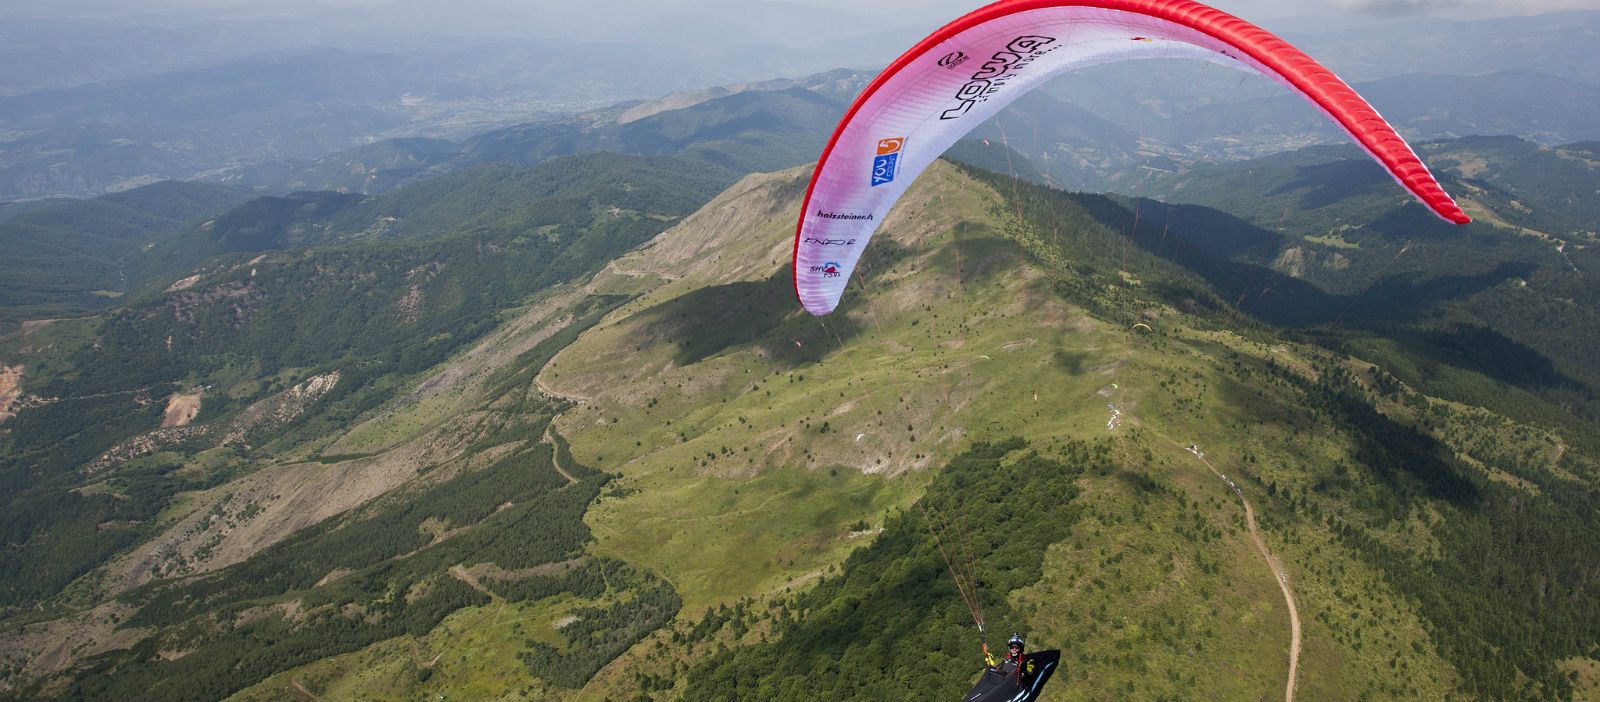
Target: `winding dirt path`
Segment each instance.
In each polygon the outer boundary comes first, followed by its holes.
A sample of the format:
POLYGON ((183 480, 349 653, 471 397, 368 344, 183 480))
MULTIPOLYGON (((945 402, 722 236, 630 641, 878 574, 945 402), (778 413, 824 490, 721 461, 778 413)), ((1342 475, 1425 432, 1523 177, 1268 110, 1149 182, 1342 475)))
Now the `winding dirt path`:
POLYGON ((551 433, 551 429, 547 424, 543 440, 552 446, 552 466, 573 485, 580 481, 561 467, 559 456, 560 452, 554 448, 556 445, 551 433))
POLYGON ((534 380, 535 387, 542 393, 548 396, 577 404, 582 404, 592 400, 592 398, 575 395, 568 395, 555 392, 545 385, 542 379, 536 376, 534 380))
MULTIPOLYGON (((1296 684, 1298 659, 1301 651, 1301 627, 1292 591, 1287 581, 1285 573, 1268 550, 1260 536, 1254 516, 1252 504, 1238 492, 1239 498, 1245 509, 1249 534, 1268 565, 1270 576, 1277 580, 1285 598, 1291 621, 1291 641, 1288 676, 1286 685, 1285 702, 1293 702, 1296 684)), ((1202 456, 1196 454, 1197 458, 1220 479, 1225 479, 1221 473, 1202 456)))
POLYGON ((291 678, 290 682, 293 687, 312 702, 321 702, 321 699, 302 685, 298 680, 291 678))
MULTIPOLYGON (((479 580, 461 565, 457 564, 448 569, 449 574, 490 598, 492 603, 499 605, 492 611, 488 611, 460 633, 464 635, 473 631, 493 620, 498 620, 507 607, 507 602, 490 590, 481 584, 479 580)), ((454 646, 455 642, 448 643, 430 660, 424 663, 420 660, 420 651, 413 638, 413 652, 419 666, 429 668, 434 667, 444 653, 450 651, 454 646)))
MULTIPOLYGON (((1301 626, 1291 587, 1282 568, 1267 548, 1260 535, 1254 515, 1253 507, 1240 491, 1235 491, 1244 507, 1247 521, 1248 532, 1269 568, 1269 575, 1278 582, 1284 596, 1291 622, 1291 642, 1285 696, 1286 702, 1293 702, 1297 679, 1297 668, 1302 646, 1301 626)), ((1141 422, 1134 420, 1140 426, 1186 452, 1187 448, 1167 435, 1141 422)), ((1225 476, 1203 456, 1196 452, 1190 452, 1215 475, 1226 483, 1225 476)))
POLYGON ((453 576, 462 581, 466 584, 489 597, 494 601, 498 601, 499 597, 480 583, 475 576, 468 572, 465 568, 458 564, 450 568, 448 572, 453 576))

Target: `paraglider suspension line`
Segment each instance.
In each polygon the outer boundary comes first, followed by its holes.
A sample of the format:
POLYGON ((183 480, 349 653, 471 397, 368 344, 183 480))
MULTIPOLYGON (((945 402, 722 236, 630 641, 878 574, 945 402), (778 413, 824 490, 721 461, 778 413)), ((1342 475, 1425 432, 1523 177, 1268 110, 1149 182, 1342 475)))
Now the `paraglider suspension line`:
POLYGON ((920 505, 932 536, 962 599, 982 636, 984 620, 975 563, 971 553, 970 538, 965 539, 965 547, 954 535, 955 530, 943 510, 936 507, 930 510, 925 499, 920 505))

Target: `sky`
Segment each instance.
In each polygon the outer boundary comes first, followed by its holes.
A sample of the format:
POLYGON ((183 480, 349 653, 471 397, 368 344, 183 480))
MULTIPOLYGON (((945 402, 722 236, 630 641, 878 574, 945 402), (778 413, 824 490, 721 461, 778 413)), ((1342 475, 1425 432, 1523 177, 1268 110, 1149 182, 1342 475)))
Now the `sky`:
MULTIPOLYGON (((1207 4, 1243 18, 1297 17, 1327 15, 1355 17, 1390 18, 1409 16, 1424 16, 1465 19, 1513 15, 1523 15, 1570 9, 1600 9, 1600 0, 1214 0, 1207 4)), ((953 3, 946 0, 875 0, 869 4, 883 12, 904 11, 930 7, 977 8, 982 1, 953 3)), ((864 12, 862 0, 788 0, 797 3, 864 12)))
MULTIPOLYGON (((1474 20, 1579 9, 1600 10, 1600 0, 1210 0, 1200 0, 1216 8, 1271 29, 1272 20, 1318 18, 1335 18, 1340 26, 1378 23, 1413 17, 1428 17, 1461 20, 1474 20)), ((869 4, 859 0, 787 0, 796 3, 864 13, 888 13, 934 9, 943 10, 952 18, 982 5, 985 0, 873 0, 869 4)))
MULTIPOLYGON (((1523 15, 1570 9, 1600 9, 1600 0, 1212 0, 1208 4, 1246 19, 1328 16, 1350 18, 1392 19, 1400 17, 1420 16, 1459 19, 1479 19, 1498 16, 1523 15)), ((251 0, 123 0, 117 3, 106 0, 14 0, 16 5, 67 8, 108 4, 123 10, 193 8, 249 8, 260 11, 264 8, 299 9, 316 6, 374 6, 388 4, 395 0, 287 0, 266 4, 251 0)), ((816 6, 871 16, 905 13, 955 16, 984 4, 984 0, 778 0, 792 4, 816 6)), ((614 6, 621 12, 631 8, 660 8, 661 0, 584 0, 583 6, 614 6)), ((570 0, 502 0, 502 4, 513 6, 571 5, 570 0)), ((692 3, 679 0, 673 4, 687 5, 692 3)), ((745 0, 756 2, 773 0, 745 0)))
MULTIPOLYGON (((87 57, 133 49, 145 52, 134 74, 218 62, 239 56, 318 45, 373 51, 407 50, 446 38, 467 37, 483 41, 580 38, 595 41, 713 51, 730 46, 770 44, 798 50, 824 51, 837 42, 856 37, 903 37, 932 30, 984 4, 988 0, 270 0, 0 0, 0 64, 13 61, 19 51, 39 64, 50 52, 76 54, 81 66, 40 67, 41 77, 30 83, 0 79, 0 94, 105 80, 129 73, 114 65, 88 65, 87 57), (123 19, 135 19, 140 27, 159 25, 198 30, 193 42, 152 52, 112 28, 123 19), (5 30, 8 18, 99 20, 100 33, 38 35, 32 28, 10 36, 5 30), (697 24, 700 11, 716 20, 697 24), (793 12, 807 6, 824 12, 793 12), (843 21, 832 12, 852 15, 843 21)), ((1210 4, 1296 42, 1331 31, 1424 18, 1471 20, 1572 9, 1600 10, 1600 0, 1210 0, 1210 4)), ((867 47, 841 59, 835 64, 860 67, 891 59, 895 52, 867 47)))

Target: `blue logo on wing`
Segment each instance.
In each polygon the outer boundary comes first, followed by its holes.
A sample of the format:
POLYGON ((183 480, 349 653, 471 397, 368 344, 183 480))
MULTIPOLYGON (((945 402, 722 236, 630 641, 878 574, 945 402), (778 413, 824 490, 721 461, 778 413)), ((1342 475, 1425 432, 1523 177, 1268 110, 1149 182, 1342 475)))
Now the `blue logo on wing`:
POLYGON ((898 158, 902 149, 905 137, 881 139, 877 144, 877 151, 873 163, 871 185, 876 186, 892 182, 896 177, 898 169, 898 158))

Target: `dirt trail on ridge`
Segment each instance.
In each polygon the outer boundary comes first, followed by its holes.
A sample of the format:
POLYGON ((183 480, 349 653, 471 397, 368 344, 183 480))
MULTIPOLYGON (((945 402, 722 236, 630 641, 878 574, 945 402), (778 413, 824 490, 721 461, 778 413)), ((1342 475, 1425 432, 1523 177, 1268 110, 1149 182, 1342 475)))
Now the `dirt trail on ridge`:
MULTIPOLYGON (((1249 534, 1268 565, 1271 574, 1277 581, 1284 595, 1291 621, 1291 643, 1285 697, 1286 702, 1293 702, 1296 683, 1298 658, 1301 650, 1301 627, 1292 591, 1284 572, 1269 551, 1260 536, 1254 516, 1253 508, 1249 501, 1239 494, 1239 498, 1245 509, 1249 534)), ((1224 476, 1202 456, 1196 457, 1221 480, 1224 476)))
MULTIPOLYGON (((1293 702, 1296 687, 1298 661, 1302 646, 1301 626, 1291 587, 1284 572, 1261 538, 1254 515, 1253 507, 1240 490, 1234 489, 1244 507, 1249 535, 1262 555, 1269 569, 1270 576, 1277 581, 1284 595, 1291 621, 1291 642, 1285 696, 1286 702, 1293 702)), ((1215 475, 1226 482, 1227 478, 1201 454, 1195 451, 1191 453, 1215 475)), ((1140 426, 1159 436, 1175 446, 1188 451, 1183 445, 1161 432, 1139 421, 1140 426)))
POLYGON ((321 702, 321 699, 302 685, 297 679, 291 679, 290 682, 293 687, 313 702, 321 702))
POLYGON ((580 481, 561 467, 559 455, 559 450, 556 450, 556 445, 551 433, 551 429, 547 424, 543 441, 552 446, 552 466, 573 485, 580 481))

